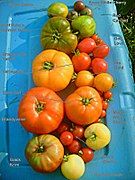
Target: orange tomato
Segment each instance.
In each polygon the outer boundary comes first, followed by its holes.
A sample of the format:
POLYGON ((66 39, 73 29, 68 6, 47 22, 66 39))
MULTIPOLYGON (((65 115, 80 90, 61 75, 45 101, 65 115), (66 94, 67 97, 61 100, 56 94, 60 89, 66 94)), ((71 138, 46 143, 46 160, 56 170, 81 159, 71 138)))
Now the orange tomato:
POLYGON ((91 72, 87 71, 83 70, 85 71, 80 71, 77 75, 77 77, 75 81, 75 85, 78 87, 85 86, 92 86, 94 81, 94 77, 91 72))
POLYGON ((102 73, 98 75, 94 78, 94 86, 98 91, 105 92, 111 89, 113 85, 114 81, 113 82, 113 78, 110 74, 106 73, 102 73))
POLYGON ((85 86, 81 87, 76 90, 70 95, 66 98, 65 103, 65 110, 68 118, 73 122, 80 125, 85 125, 90 124, 94 122, 100 117, 102 110, 102 104, 101 99, 99 93, 93 88, 88 86, 85 86))
POLYGON ((62 99, 54 92, 51 90, 44 87, 36 87, 31 89, 25 94, 25 95, 21 101, 19 106, 18 115, 20 119, 25 119, 24 121, 20 121, 22 125, 27 131, 37 134, 44 134, 49 133, 57 129, 63 118, 64 114, 64 108, 62 99))
POLYGON ((36 86, 39 86, 46 87, 55 91, 59 91, 66 88, 70 81, 72 77, 73 73, 73 66, 69 56, 62 52, 54 50, 46 50, 42 52, 34 59, 32 67, 33 76, 33 80, 36 86))

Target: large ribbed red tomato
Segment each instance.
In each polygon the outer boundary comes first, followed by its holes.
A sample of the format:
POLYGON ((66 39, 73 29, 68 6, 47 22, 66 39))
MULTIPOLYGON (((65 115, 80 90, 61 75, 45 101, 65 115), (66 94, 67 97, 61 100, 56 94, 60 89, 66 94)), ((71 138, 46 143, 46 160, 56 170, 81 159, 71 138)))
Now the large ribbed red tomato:
POLYGON ((102 110, 102 105, 101 98, 99 94, 94 88, 88 86, 85 86, 81 87, 76 90, 70 95, 66 98, 65 103, 65 108, 67 116, 71 121, 77 124, 84 125, 90 124, 94 122, 100 117, 102 110))
POLYGON ((44 87, 36 87, 31 89, 25 94, 25 95, 21 101, 19 106, 18 115, 20 119, 26 119, 23 121, 21 121, 22 126, 28 131, 37 134, 44 134, 49 133, 57 129, 63 118, 64 113, 63 102, 62 100, 56 93, 49 89, 44 87))

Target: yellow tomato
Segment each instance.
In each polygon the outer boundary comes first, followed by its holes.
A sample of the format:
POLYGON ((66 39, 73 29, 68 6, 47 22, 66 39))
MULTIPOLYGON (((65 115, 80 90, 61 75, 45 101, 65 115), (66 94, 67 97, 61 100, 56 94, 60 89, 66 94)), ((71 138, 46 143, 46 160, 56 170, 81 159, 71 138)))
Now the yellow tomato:
POLYGON ((102 92, 104 92, 108 91, 112 88, 113 84, 114 83, 113 78, 110 74, 106 73, 102 73, 98 75, 94 78, 94 87, 98 90, 102 92))
POLYGON ((84 70, 82 71, 80 71, 77 75, 77 79, 76 77, 75 83, 77 87, 86 86, 92 86, 93 85, 94 77, 91 72, 84 70))
POLYGON ((65 157, 64 158, 64 159, 61 165, 61 169, 62 173, 65 177, 66 178, 70 180, 76 180, 78 179, 84 174, 85 170, 85 165, 83 159, 79 156, 75 154, 70 154, 72 155, 69 155, 65 157))
POLYGON ((86 143, 88 147, 94 150, 98 150, 106 146, 110 141, 111 137, 111 133, 107 126, 106 126, 102 123, 95 123, 87 127, 84 133, 84 135, 86 139, 86 143))

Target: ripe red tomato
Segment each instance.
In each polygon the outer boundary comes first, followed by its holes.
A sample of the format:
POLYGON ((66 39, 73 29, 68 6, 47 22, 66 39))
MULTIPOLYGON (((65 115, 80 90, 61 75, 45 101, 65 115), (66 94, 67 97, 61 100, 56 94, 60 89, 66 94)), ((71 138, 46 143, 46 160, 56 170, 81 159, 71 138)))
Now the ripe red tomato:
POLYGON ((107 72, 108 68, 108 66, 107 62, 103 59, 99 58, 95 58, 94 60, 93 58, 91 65, 92 69, 95 74, 98 74, 107 72))
POLYGON ((109 53, 110 49, 108 45, 106 44, 100 44, 93 50, 93 54, 95 58, 102 58, 106 57, 109 53))
POLYGON ((85 163, 89 162, 90 161, 94 158, 94 154, 93 150, 92 150, 89 148, 82 148, 79 152, 80 157, 81 156, 85 163))
POLYGON ((77 138, 83 138, 84 134, 84 128, 82 126, 76 125, 75 127, 70 129, 70 130, 75 138, 79 137, 77 138))
POLYGON ((102 110, 100 117, 100 118, 104 118, 106 115, 106 111, 104 110, 102 110))
POLYGON ((73 153, 77 154, 81 148, 81 145, 79 141, 75 140, 73 140, 73 141, 68 147, 68 151, 69 149, 70 153, 72 153, 75 154, 73 153))
POLYGON ((90 66, 91 62, 91 59, 88 54, 84 53, 79 53, 75 54, 72 58, 72 61, 74 68, 75 71, 78 72, 84 70, 88 70, 90 66))
POLYGON ((91 38, 87 38, 83 39, 78 45, 77 48, 78 48, 80 52, 84 52, 89 54, 90 53, 91 53, 96 46, 96 45, 95 41, 91 38))
POLYGON ((103 97, 104 95, 104 99, 110 100, 112 97, 112 92, 110 91, 104 92, 104 93, 103 97))
POLYGON ((58 134, 60 134, 64 132, 64 131, 68 131, 69 129, 69 125, 64 122, 62 122, 59 126, 57 130, 58 134))
POLYGON ((108 108, 108 102, 106 101, 102 101, 102 109, 105 110, 108 108))
POLYGON ((103 44, 105 44, 103 40, 96 34, 94 34, 91 38, 95 41, 96 45, 103 44))
POLYGON ((70 145, 73 141, 73 136, 71 132, 67 131, 63 132, 60 136, 60 140, 64 146, 70 145))

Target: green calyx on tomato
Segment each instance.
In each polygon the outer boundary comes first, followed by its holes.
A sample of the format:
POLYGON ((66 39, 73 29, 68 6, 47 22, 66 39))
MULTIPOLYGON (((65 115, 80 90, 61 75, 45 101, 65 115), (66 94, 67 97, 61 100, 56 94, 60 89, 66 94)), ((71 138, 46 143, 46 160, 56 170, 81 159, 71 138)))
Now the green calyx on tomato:
POLYGON ((43 153, 45 151, 44 146, 43 147, 42 145, 38 147, 36 151, 38 153, 43 153))
POLYGON ((97 136, 93 131, 90 137, 89 135, 89 138, 93 141, 95 141, 97 136))
POLYGON ((52 70, 54 66, 55 65, 51 62, 48 61, 44 62, 43 69, 46 70, 52 70))
POLYGON ((45 108, 44 103, 38 102, 36 104, 35 110, 39 113, 40 112, 45 108))
POLYGON ((72 53, 75 49, 77 45, 78 42, 77 37, 76 35, 72 33, 71 29, 70 24, 65 18, 61 17, 51 17, 44 26, 41 33, 41 43, 44 49, 53 49, 61 51, 67 53, 65 54, 69 54, 72 53))
POLYGON ((90 98, 82 98, 81 103, 82 101, 83 105, 87 106, 91 103, 90 102, 93 98, 88 99, 90 98))
POLYGON ((73 29, 75 32, 79 32, 78 37, 79 35, 80 40, 81 39, 88 37, 91 37, 94 33, 96 28, 96 24, 93 18, 89 16, 85 15, 81 15, 83 16, 80 16, 73 20, 71 24, 73 29))

